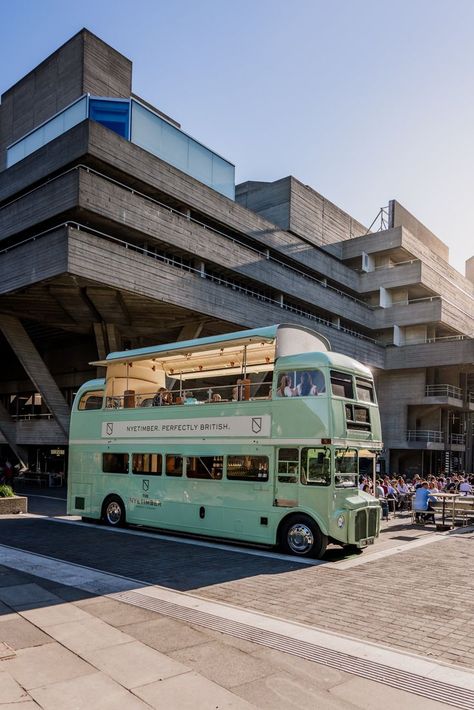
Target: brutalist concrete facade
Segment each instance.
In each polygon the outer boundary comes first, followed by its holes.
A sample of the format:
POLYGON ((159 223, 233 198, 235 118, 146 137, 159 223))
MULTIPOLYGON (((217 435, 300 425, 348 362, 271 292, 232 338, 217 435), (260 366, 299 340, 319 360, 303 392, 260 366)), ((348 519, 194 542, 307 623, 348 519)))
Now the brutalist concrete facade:
POLYGON ((124 117, 131 99, 162 119, 162 127, 181 148, 188 140, 177 123, 132 94, 132 62, 84 29, 4 94, 0 108, 0 323, 0 433, 3 456, 12 454, 48 470, 64 470, 69 411, 74 391, 85 380, 97 374, 87 363, 113 350, 280 322, 299 322, 327 335, 334 349, 353 356, 370 366, 376 377, 384 427, 385 465, 393 473, 472 468, 472 431, 474 412, 473 282, 470 264, 466 279, 448 265, 448 247, 397 202, 391 201, 383 231, 373 232, 318 193, 291 176, 273 183, 250 182, 237 186, 234 200, 217 184, 222 166, 228 171, 228 162, 194 142, 188 148, 213 167, 210 175, 170 159, 163 145, 135 140, 124 117), (92 96, 111 101, 94 119, 78 115, 92 96))

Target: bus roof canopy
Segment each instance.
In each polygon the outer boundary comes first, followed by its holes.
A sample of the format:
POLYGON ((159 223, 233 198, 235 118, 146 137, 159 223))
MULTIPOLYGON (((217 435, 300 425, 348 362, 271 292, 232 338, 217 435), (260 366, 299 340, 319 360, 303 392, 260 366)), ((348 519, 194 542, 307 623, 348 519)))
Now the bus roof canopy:
POLYGON ((311 330, 300 326, 282 324, 208 337, 162 345, 110 353, 105 360, 93 362, 92 365, 108 367, 113 364, 127 364, 137 361, 152 360, 159 368, 172 375, 178 373, 205 371, 210 368, 224 370, 241 366, 244 362, 249 365, 266 365, 270 367, 278 357, 312 351, 326 351, 331 348, 327 339, 311 330))

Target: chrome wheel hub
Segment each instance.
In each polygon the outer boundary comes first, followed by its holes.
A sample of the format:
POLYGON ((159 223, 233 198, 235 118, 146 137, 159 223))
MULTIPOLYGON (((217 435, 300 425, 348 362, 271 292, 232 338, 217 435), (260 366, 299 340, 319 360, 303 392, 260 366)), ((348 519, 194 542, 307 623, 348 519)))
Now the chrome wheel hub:
POLYGON ((106 512, 106 517, 108 522, 112 525, 116 525, 120 522, 122 513, 120 505, 116 501, 112 501, 107 505, 106 512))
POLYGON ((310 528, 306 525, 302 523, 297 523, 288 530, 287 538, 288 546, 294 553, 301 554, 309 552, 312 548, 314 544, 314 536, 310 528))

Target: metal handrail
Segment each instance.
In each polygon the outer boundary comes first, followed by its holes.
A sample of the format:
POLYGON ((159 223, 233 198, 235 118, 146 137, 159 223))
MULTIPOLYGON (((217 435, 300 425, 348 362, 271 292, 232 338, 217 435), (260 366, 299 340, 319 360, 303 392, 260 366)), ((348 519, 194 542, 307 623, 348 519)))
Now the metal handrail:
POLYGON ((410 259, 412 260, 407 260, 399 262, 393 262, 388 264, 376 266, 374 267, 374 271, 390 268, 395 268, 399 266, 410 265, 416 263, 421 263, 421 259, 410 259))
POLYGON ((407 430, 406 434, 407 438, 407 441, 417 441, 432 442, 443 443, 444 440, 442 431, 428 430, 407 430))
MULTIPOLYGON (((39 235, 43 236, 62 227, 71 227, 84 232, 96 235, 118 244, 128 249, 155 259, 167 264, 197 275, 201 278, 205 278, 222 285, 226 286, 264 302, 270 303, 288 311, 296 313, 313 321, 372 343, 377 344, 376 340, 354 330, 341 325, 337 326, 330 321, 298 307, 270 297, 256 290, 245 287, 237 282, 210 274, 205 271, 180 262, 172 257, 163 255, 106 233, 74 221, 68 221, 54 226, 39 235)), ((9 251, 20 245, 36 239, 36 235, 16 245, 5 248, 0 254, 9 251)))
POLYGON ((462 399, 462 392, 461 388, 452 385, 446 384, 433 384, 429 385, 426 385, 425 392, 425 396, 443 396, 452 397, 458 399, 462 399))
POLYGON ((464 444, 466 439, 465 434, 451 434, 450 439, 451 444, 464 444))
MULTIPOLYGON (((271 261, 297 274, 302 277, 336 293, 371 310, 374 309, 371 305, 329 284, 324 280, 310 275, 294 266, 290 265, 271 255, 268 249, 262 250, 252 246, 237 238, 229 235, 193 217, 184 214, 180 211, 146 194, 104 174, 84 164, 79 164, 47 180, 40 185, 0 206, 0 211, 21 199, 41 189, 46 185, 78 169, 82 169, 124 189, 164 209, 180 218, 198 225, 205 229, 221 236, 232 242, 248 249, 266 260, 271 261)), ((3 250, 0 250, 0 254, 26 242, 21 242, 3 250)))
POLYGON ((26 421, 38 419, 52 419, 53 415, 50 413, 44 413, 40 414, 27 414, 11 415, 11 418, 18 421, 26 421))
POLYGON ((240 401, 257 401, 269 399, 271 395, 272 382, 249 382, 238 378, 234 384, 186 388, 186 380, 179 389, 156 391, 135 393, 131 392, 121 395, 106 395, 104 405, 106 409, 143 408, 189 404, 226 403, 240 401))

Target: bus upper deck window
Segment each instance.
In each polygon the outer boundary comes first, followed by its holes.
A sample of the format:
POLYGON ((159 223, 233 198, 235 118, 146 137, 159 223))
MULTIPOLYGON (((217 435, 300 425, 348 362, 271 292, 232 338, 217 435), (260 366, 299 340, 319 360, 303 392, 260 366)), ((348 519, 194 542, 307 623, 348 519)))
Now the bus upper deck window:
POLYGON ((323 372, 318 369, 293 370, 279 373, 277 379, 277 386, 276 393, 278 397, 291 397, 316 396, 326 392, 326 386, 323 372))
POLYGON ((331 383, 332 393, 334 396, 341 397, 348 399, 354 399, 354 392, 352 375, 342 372, 331 370, 330 377, 331 375, 331 383))
POLYGON ((103 398, 103 393, 100 391, 96 391, 92 392, 87 392, 82 395, 78 407, 79 410, 96 410, 102 408, 103 398))

